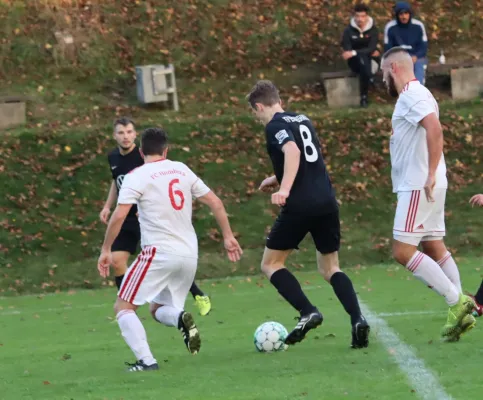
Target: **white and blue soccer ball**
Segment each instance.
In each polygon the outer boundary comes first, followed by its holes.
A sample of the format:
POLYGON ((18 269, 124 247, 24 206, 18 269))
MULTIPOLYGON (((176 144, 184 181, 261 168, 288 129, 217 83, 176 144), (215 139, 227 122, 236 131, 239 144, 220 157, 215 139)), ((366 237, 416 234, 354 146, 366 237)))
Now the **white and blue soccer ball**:
POLYGON ((270 321, 262 324, 257 328, 254 334, 254 342, 256 350, 260 352, 271 352, 284 351, 289 347, 285 344, 285 340, 288 335, 286 328, 281 324, 277 322, 270 321))

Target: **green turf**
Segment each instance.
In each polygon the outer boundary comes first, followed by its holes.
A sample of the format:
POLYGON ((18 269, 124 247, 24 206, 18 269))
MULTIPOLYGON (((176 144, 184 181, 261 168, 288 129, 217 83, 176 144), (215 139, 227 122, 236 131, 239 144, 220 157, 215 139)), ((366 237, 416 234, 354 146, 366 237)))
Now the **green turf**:
MULTIPOLYGON (((410 399, 418 397, 395 362, 392 354, 379 343, 377 328, 372 332, 370 349, 358 351, 349 349, 349 321, 328 285, 314 272, 297 274, 311 300, 321 309, 325 318, 324 324, 301 344, 290 348, 284 353, 262 354, 256 353, 251 339, 258 324, 268 320, 277 320, 290 329, 294 326, 294 311, 282 300, 266 279, 255 277, 202 282, 201 287, 211 295, 214 307, 209 316, 196 318, 202 334, 202 351, 196 356, 189 355, 177 330, 159 325, 150 318, 146 309, 140 311, 153 352, 160 363, 160 371, 128 375, 124 370, 123 362, 134 358, 120 336, 111 308, 115 295, 114 289, 91 291, 73 291, 61 294, 3 298, 0 313, 0 391, 2 399, 190 399, 410 399)), ((480 396, 481 327, 477 327, 457 344, 440 344, 438 333, 445 319, 445 302, 401 268, 390 266, 353 269, 349 272, 361 298, 374 312, 381 313, 430 311, 435 314, 383 317, 434 373, 449 394, 458 399, 472 399, 480 396)), ((464 259, 460 262, 465 286, 473 291, 481 280, 481 261, 464 259)), ((188 298, 187 309, 196 312, 188 298)))

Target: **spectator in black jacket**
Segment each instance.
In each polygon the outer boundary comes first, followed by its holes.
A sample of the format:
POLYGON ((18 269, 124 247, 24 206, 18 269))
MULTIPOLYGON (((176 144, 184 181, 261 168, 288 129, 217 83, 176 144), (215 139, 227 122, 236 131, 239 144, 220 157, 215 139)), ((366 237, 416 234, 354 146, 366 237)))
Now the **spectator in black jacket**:
POLYGON ((378 30, 369 14, 369 9, 367 5, 362 3, 355 6, 354 11, 354 15, 351 19, 350 23, 344 31, 342 41, 342 46, 343 50, 342 57, 347 61, 350 68, 353 72, 359 75, 360 81, 361 107, 367 107, 368 103, 368 93, 369 85, 373 83, 373 76, 379 68, 380 54, 377 49, 378 39, 378 30))

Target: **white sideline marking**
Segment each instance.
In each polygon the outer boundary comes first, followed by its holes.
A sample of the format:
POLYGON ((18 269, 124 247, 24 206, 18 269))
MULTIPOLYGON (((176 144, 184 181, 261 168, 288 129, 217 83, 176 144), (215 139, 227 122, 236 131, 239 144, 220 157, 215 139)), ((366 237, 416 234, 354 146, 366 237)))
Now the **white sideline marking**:
POLYGON ((379 342, 381 342, 386 349, 392 356, 402 372, 404 372, 417 395, 424 400, 448 400, 453 399, 444 389, 436 377, 430 369, 426 367, 423 361, 417 357, 412 348, 401 341, 396 332, 388 326, 385 320, 380 317, 379 314, 374 313, 362 302, 360 302, 361 310, 371 326, 373 334, 375 333, 379 342))
POLYGON ((407 316, 428 315, 438 315, 436 314, 444 315, 444 311, 438 312, 440 311, 433 311, 430 310, 426 311, 413 311, 399 312, 379 313, 375 314, 379 317, 388 317, 407 316))

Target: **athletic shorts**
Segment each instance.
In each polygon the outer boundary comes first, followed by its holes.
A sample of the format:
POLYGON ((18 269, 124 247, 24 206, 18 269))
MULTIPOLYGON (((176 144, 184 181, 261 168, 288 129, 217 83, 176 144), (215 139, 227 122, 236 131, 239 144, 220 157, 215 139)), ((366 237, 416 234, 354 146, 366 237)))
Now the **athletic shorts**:
POLYGON ((122 226, 120 231, 118 235, 114 241, 110 251, 114 252, 119 251, 124 251, 128 252, 132 255, 138 251, 138 245, 141 239, 140 228, 139 224, 137 220, 134 222, 126 221, 122 226))
POLYGON ((286 250, 297 249, 300 243, 309 232, 318 251, 323 254, 328 254, 339 250, 340 246, 340 230, 339 211, 319 216, 312 216, 296 214, 292 214, 285 212, 279 214, 266 240, 266 248, 274 250, 286 250))
POLYGON ((154 302, 163 305, 168 305, 180 309, 184 309, 184 305, 189 291, 194 279, 197 267, 197 258, 186 257, 170 254, 159 253, 155 247, 151 246, 145 246, 142 251, 128 269, 126 273, 118 293, 118 297, 125 301, 138 306, 145 304, 147 302, 154 302))
POLYGON ((398 199, 394 223, 393 234, 394 238, 399 241, 417 246, 421 241, 440 240, 445 236, 445 218, 444 214, 446 193, 446 189, 434 189, 433 194, 434 202, 428 202, 424 190, 417 190, 397 193, 398 199))

